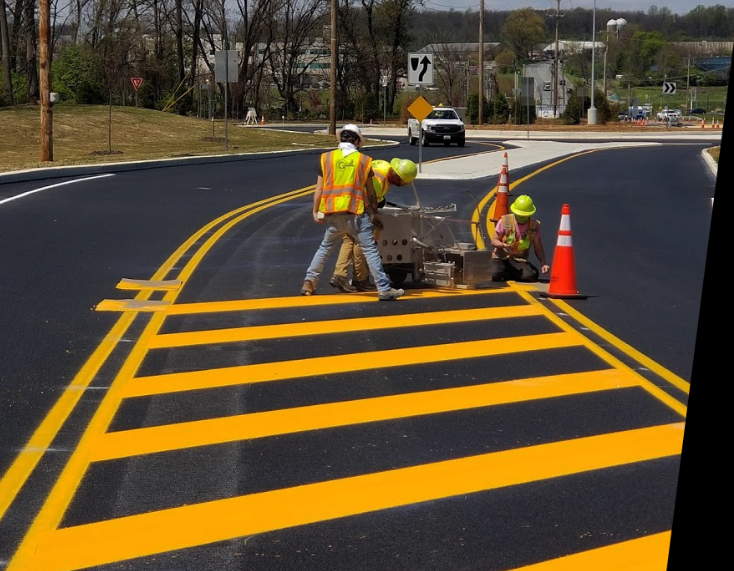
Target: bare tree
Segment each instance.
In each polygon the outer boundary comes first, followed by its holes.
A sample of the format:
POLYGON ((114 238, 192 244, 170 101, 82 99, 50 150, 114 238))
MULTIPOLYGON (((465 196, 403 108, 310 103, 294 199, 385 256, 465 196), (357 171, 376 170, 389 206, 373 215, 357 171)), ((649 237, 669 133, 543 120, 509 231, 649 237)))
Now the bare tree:
POLYGON ((310 64, 319 59, 314 55, 309 55, 309 49, 313 43, 316 31, 329 6, 325 0, 284 0, 276 14, 276 18, 273 22, 273 29, 278 40, 271 47, 268 57, 274 84, 280 95, 285 101, 285 113, 295 112, 298 107, 295 94, 301 89, 310 64))
POLYGON ((6 6, 5 0, 0 0, 0 51, 2 54, 3 78, 4 82, 4 97, 7 103, 12 105, 14 101, 12 81, 12 75, 10 51, 10 40, 6 6))
POLYGON ((38 71, 36 23, 35 14, 35 0, 25 0, 23 7, 23 26, 25 42, 25 71, 27 78, 27 101, 30 103, 37 103, 40 97, 40 91, 38 71))

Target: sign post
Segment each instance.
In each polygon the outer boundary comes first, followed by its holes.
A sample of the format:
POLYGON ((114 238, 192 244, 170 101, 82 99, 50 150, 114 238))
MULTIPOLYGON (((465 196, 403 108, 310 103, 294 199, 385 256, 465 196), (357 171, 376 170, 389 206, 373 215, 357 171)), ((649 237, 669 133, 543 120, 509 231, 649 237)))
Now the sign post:
POLYGON ((137 108, 138 106, 138 90, 140 86, 141 86, 143 82, 143 78, 139 77, 132 77, 131 80, 135 93, 135 104, 137 108))
POLYGON ((238 54, 237 50, 217 50, 215 53, 215 81, 224 83, 224 112, 225 126, 224 149, 228 150, 228 83, 236 83, 237 79, 238 63, 238 54))
POLYGON ((521 93, 521 101, 526 107, 527 135, 527 140, 529 140, 529 109, 532 101, 534 104, 534 78, 532 77, 522 76, 521 93))
POLYGON ((421 168, 422 162, 422 142, 423 138, 422 129, 422 121, 430 114, 433 109, 433 107, 426 99, 419 95, 419 96, 408 108, 408 110, 419 123, 419 131, 418 135, 419 145, 419 161, 418 159, 419 172, 422 172, 421 168))

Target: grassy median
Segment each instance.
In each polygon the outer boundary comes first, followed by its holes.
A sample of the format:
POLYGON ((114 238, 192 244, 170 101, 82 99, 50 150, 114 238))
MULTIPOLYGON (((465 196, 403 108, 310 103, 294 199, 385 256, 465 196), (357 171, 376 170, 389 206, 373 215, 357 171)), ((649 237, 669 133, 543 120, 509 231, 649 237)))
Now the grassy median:
POLYGON ((292 149, 317 148, 333 148, 336 144, 335 137, 273 129, 265 129, 255 126, 241 127, 241 122, 229 120, 226 127, 227 150, 225 152, 225 124, 223 120, 212 121, 135 107, 112 107, 111 115, 108 106, 68 105, 54 105, 52 119, 52 161, 40 162, 41 107, 32 105, 0 108, 0 172, 42 167, 117 162, 203 155, 233 154, 292 149))

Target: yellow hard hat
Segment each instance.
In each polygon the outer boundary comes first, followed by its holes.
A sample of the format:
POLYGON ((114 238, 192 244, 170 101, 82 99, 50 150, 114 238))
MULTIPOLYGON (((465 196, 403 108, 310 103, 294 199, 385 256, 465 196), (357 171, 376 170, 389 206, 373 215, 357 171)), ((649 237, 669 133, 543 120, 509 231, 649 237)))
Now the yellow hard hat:
POLYGON ((408 159, 403 159, 393 158, 390 163, 392 169, 401 179, 406 184, 412 182, 416 177, 418 173, 417 165, 412 161, 408 159))
POLYGON ((513 203, 510 208, 514 214, 518 215, 516 216, 527 217, 532 216, 536 211, 533 201, 530 196, 526 195, 520 195, 513 203))

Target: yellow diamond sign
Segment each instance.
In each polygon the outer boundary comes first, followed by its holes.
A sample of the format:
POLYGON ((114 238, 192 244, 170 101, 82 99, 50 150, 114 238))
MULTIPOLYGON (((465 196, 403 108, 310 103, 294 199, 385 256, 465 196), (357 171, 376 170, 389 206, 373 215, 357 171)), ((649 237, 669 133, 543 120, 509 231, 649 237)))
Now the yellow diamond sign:
POLYGON ((424 120, 433 109, 433 107, 426 99, 420 96, 408 107, 408 111, 412 114, 414 118, 420 121, 424 120))

